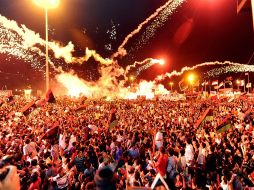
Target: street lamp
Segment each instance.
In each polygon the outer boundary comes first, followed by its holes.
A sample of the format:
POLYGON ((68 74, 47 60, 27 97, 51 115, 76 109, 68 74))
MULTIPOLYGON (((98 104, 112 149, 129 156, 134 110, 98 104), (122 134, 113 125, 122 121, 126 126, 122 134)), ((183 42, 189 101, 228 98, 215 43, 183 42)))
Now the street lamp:
POLYGON ((46 92, 49 88, 49 72, 48 55, 48 9, 56 8, 59 4, 59 0, 33 0, 34 3, 41 7, 45 9, 45 37, 46 45, 45 43, 46 49, 46 64, 45 62, 46 68, 46 92))
POLYGON ((134 76, 130 76, 129 79, 130 81, 134 81, 135 79, 135 77, 134 76))
POLYGON ((240 80, 238 79, 236 80, 237 86, 237 90, 239 91, 240 80))
POLYGON ((169 83, 169 84, 171 87, 171 93, 172 91, 172 87, 174 83, 172 82, 169 83))
POLYGON ((191 85, 192 89, 192 94, 193 92, 193 84, 194 78, 195 78, 193 74, 190 74, 188 77, 188 79, 191 85))

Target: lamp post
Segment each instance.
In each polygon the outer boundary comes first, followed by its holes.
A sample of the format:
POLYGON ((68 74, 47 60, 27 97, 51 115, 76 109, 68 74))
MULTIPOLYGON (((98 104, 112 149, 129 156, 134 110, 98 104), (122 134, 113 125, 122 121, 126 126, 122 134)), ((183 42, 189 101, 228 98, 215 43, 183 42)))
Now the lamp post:
POLYGON ((45 63, 46 71, 45 75, 46 83, 46 92, 49 88, 49 66, 48 59, 49 61, 48 52, 48 9, 56 8, 59 4, 59 0, 33 0, 33 2, 39 6, 44 8, 45 10, 45 39, 46 53, 45 63))
POLYGON ((192 89, 192 94, 193 92, 193 87, 194 75, 192 74, 190 74, 188 78, 189 81, 192 89))
POLYGON ((237 86, 237 91, 239 91, 240 80, 238 79, 236 80, 237 86))
POLYGON ((169 83, 171 87, 171 93, 172 91, 172 87, 174 83, 172 82, 169 83))

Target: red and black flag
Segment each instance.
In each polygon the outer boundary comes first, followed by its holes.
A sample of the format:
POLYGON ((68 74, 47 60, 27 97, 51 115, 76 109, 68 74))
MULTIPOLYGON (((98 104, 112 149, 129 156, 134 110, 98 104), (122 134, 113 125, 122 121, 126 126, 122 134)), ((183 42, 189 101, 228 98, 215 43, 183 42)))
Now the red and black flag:
POLYGON ((46 94, 45 100, 47 101, 45 102, 54 103, 56 102, 55 98, 51 89, 49 89, 46 94))
POLYGON ((228 114, 222 121, 218 126, 216 130, 217 133, 221 133, 225 132, 229 129, 230 129, 232 125, 231 122, 231 116, 232 118, 231 114, 228 114))
POLYGON ((87 106, 86 105, 82 105, 80 106, 74 110, 76 111, 74 112, 81 112, 86 109, 87 106))
POLYGON ((59 130, 59 122, 55 122, 52 127, 45 132, 41 137, 40 140, 45 139, 51 139, 58 136, 59 130))
POLYGON ((209 108, 207 108, 203 115, 198 119, 195 125, 196 127, 200 127, 199 126, 207 121, 209 121, 213 120, 213 115, 212 110, 209 106, 209 108))
POLYGON ((33 111, 35 111, 33 110, 37 108, 36 107, 35 100, 32 100, 32 101, 25 105, 20 111, 22 113, 26 116, 27 116, 33 111))
POLYGON ((4 101, 0 99, 0 108, 4 103, 4 101))
POLYGON ((109 125, 108 130, 109 131, 113 130, 111 129, 114 128, 116 125, 117 127, 118 121, 116 115, 117 110, 115 109, 111 109, 109 118, 108 123, 108 127, 109 125))

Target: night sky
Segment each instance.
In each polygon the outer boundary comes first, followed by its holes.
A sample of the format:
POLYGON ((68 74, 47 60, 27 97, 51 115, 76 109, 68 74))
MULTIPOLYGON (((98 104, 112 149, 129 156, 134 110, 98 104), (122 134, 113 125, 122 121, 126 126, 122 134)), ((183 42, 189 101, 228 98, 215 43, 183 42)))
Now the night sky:
MULTIPOLYGON (((156 58, 164 58, 167 64, 162 68, 155 65, 142 73, 141 78, 148 79, 153 79, 156 75, 172 71, 174 68, 178 70, 187 65, 192 66, 203 62, 212 61, 229 61, 247 64, 254 50, 252 22, 252 16, 249 8, 244 9, 238 16, 236 13, 236 0, 187 0, 176 11, 165 23, 165 24, 156 30, 154 37, 149 40, 149 42, 134 51, 131 51, 140 39, 145 29, 131 39, 125 47, 129 54, 122 59, 117 59, 120 65, 125 66, 149 57, 156 58)), ((57 9, 49 11, 49 39, 59 41, 66 45, 70 40, 75 44, 75 55, 82 55, 86 47, 93 49, 106 58, 113 54, 126 36, 148 17, 160 6, 167 2, 164 0, 62 0, 59 7, 57 9)), ((37 32, 44 38, 44 10, 32 3, 32 0, 0 0, 0 14, 21 24, 25 24, 28 28, 37 32)), ((0 55, 1 62, 0 69, 7 74, 1 74, 1 86, 7 81, 14 78, 16 82, 8 84, 13 87, 18 87, 20 83, 28 84, 35 79, 42 77, 38 71, 28 72, 32 70, 26 63, 13 59, 8 62, 3 61, 5 55, 0 55), (21 73, 24 72, 26 76, 24 79, 16 80, 19 76, 17 72, 21 73)), ((75 65, 70 67, 76 70, 80 77, 87 79, 93 79, 93 76, 88 74, 96 71, 96 65, 92 59, 88 64, 79 66, 75 65)), ((249 63, 254 65, 254 59, 249 63)))

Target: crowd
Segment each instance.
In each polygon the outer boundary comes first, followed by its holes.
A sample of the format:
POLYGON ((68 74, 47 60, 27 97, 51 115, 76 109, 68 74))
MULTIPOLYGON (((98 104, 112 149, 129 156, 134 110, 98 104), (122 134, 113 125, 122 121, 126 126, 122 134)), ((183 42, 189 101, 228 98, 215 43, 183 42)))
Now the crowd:
POLYGON ((254 186, 254 144, 253 117, 252 112, 244 115, 247 110, 253 106, 253 100, 246 98, 239 98, 229 102, 225 99, 213 101, 209 99, 203 100, 187 100, 178 102, 149 100, 117 100, 111 101, 97 100, 72 99, 65 97, 58 98, 55 103, 48 103, 35 109, 29 114, 25 116, 19 112, 26 103, 25 98, 17 97, 10 102, 6 102, 0 106, 0 157, 4 165, 12 165, 16 167, 20 182, 20 189, 28 190, 97 189, 125 189, 132 186, 139 187, 161 187, 172 189, 221 189, 226 190, 237 189, 244 189, 254 186), (217 129, 221 122, 228 114, 231 114, 230 120, 231 126, 226 132, 218 133, 217 129), (212 111, 212 119, 204 121, 199 125, 195 124, 209 106, 212 111), (116 110, 117 124, 109 129, 110 113, 112 109, 116 110), (156 186, 154 181, 157 176, 161 177, 156 186))

